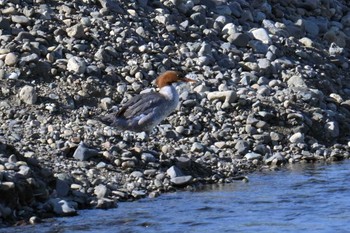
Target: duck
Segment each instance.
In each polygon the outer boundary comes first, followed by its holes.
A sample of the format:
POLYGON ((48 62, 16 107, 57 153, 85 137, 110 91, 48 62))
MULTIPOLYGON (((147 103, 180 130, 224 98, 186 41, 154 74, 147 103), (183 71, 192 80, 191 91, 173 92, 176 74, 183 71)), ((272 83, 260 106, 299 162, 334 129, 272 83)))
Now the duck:
POLYGON ((155 83, 159 90, 158 92, 152 92, 144 93, 134 96, 115 112, 111 113, 99 118, 100 121, 105 124, 121 130, 125 130, 137 132, 145 132, 149 135, 154 128, 173 112, 177 108, 179 101, 179 95, 174 85, 172 84, 184 82, 183 83, 197 82, 194 80, 186 77, 182 71, 166 71, 157 77, 155 83))

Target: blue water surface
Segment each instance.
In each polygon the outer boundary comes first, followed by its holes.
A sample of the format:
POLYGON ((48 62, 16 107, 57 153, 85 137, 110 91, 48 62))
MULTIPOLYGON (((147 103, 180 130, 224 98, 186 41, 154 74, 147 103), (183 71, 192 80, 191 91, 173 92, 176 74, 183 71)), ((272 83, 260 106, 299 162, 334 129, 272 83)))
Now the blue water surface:
POLYGON ((327 164, 318 163, 314 164, 301 164, 290 165, 277 171, 269 172, 257 172, 248 176, 250 181, 246 183, 240 181, 230 184, 208 186, 200 190, 164 194, 154 199, 146 198, 138 201, 119 203, 119 208, 107 210, 89 210, 79 211, 79 216, 73 217, 49 219, 44 223, 33 226, 12 227, 0 230, 6 232, 55 232, 59 233, 78 232, 140 232, 144 233, 151 232, 282 232, 350 232, 350 161, 344 161, 339 163, 327 164))

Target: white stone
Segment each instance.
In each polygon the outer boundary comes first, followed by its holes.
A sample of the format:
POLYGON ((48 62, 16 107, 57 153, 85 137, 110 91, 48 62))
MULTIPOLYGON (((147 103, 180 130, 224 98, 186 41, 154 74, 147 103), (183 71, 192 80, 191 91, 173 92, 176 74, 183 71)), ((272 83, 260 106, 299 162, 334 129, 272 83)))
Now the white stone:
POLYGON ((75 72, 73 73, 83 74, 86 70, 86 65, 85 61, 81 58, 80 57, 76 57, 72 56, 68 61, 67 66, 68 71, 75 72))
POLYGON ((21 88, 19 95, 20 100, 27 104, 34 104, 37 100, 37 95, 35 90, 34 87, 27 85, 21 88))
POLYGON ((289 141, 292 143, 303 143, 304 141, 304 134, 300 133, 302 132, 298 132, 294 134, 289 138, 289 141))
POLYGON ((260 41, 264 43, 265 44, 271 44, 271 42, 272 42, 270 37, 267 31, 263 28, 257 28, 259 29, 255 29, 251 31, 252 34, 255 39, 260 41))

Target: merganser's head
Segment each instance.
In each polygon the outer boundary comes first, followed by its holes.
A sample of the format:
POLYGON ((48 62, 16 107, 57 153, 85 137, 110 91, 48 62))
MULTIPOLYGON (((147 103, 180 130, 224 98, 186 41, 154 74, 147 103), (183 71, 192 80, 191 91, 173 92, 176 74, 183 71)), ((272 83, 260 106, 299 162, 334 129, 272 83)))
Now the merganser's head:
POLYGON ((173 83, 180 82, 195 82, 195 80, 191 79, 185 77, 184 73, 183 73, 179 71, 167 71, 162 74, 156 79, 156 85, 160 88, 170 85, 173 83))

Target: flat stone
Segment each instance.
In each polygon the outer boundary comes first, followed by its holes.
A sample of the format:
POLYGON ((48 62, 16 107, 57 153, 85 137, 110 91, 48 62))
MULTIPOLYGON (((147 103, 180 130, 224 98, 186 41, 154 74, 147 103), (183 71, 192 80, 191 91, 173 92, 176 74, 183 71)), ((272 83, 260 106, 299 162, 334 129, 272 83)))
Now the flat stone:
POLYGON ((247 153, 244 157, 245 158, 248 160, 251 160, 258 159, 262 158, 262 155, 254 152, 249 152, 251 153, 247 153))
POLYGON ((15 23, 23 24, 27 24, 31 21, 25 16, 19 15, 14 15, 12 16, 11 17, 11 21, 15 23))
POLYGON ((142 153, 141 155, 141 159, 146 162, 148 163, 151 162, 155 162, 157 160, 154 156, 153 154, 147 153, 142 153))

